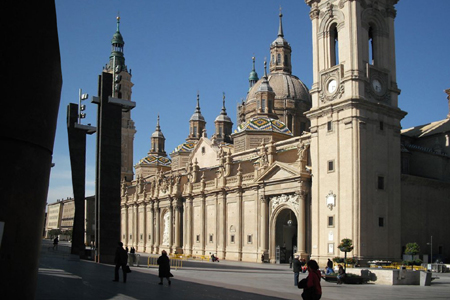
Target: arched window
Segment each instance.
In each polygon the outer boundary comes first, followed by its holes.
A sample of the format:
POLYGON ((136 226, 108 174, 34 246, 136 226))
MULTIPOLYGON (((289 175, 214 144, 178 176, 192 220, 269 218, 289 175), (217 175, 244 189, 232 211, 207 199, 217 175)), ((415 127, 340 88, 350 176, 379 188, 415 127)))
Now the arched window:
POLYGON ((330 28, 330 40, 329 38, 330 44, 330 67, 339 64, 339 46, 338 37, 337 24, 333 24, 330 28))
POLYGON ((281 55, 279 52, 277 55, 277 64, 280 64, 281 62, 281 55))
POLYGON ((374 40, 374 36, 373 31, 374 33, 373 27, 371 26, 368 31, 368 47, 369 51, 368 54, 369 64, 374 65, 375 63, 375 53, 374 40))
POLYGON ((265 112, 265 103, 266 105, 265 99, 262 99, 261 101, 261 105, 260 109, 261 107, 261 112, 265 112))

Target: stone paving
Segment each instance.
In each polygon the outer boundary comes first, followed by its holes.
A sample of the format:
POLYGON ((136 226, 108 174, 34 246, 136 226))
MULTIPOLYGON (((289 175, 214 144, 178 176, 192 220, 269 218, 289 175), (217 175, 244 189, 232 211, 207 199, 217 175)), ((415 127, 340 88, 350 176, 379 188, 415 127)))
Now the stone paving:
MULTIPOLYGON (((114 266, 79 259, 75 256, 69 254, 68 243, 61 242, 57 251, 51 250, 51 241, 43 240, 38 275, 36 300, 67 299, 168 299, 244 299, 248 300, 259 299, 301 299, 301 291, 294 286, 293 272, 288 265, 281 265, 231 262, 222 260, 218 263, 190 261, 185 261, 182 268, 170 270, 174 276, 170 287, 165 280, 164 285, 158 285, 157 268, 153 267, 147 268, 146 264, 148 255, 141 254, 139 267, 132 267, 132 273, 128 274, 127 283, 119 282, 113 282, 114 266)), ((322 281, 323 294, 322 299, 365 299, 450 299, 450 273, 436 273, 439 279, 434 280, 430 286, 385 286, 372 284, 346 285, 338 285, 322 281)), ((301 279, 307 274, 300 274, 301 279)))

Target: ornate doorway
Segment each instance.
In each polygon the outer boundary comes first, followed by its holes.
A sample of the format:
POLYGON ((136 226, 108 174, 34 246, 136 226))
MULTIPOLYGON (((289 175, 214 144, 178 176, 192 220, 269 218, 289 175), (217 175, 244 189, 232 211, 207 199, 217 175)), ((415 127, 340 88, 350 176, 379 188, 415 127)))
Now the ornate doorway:
POLYGON ((305 252, 305 227, 304 225, 305 209, 303 198, 297 194, 290 194, 271 197, 270 202, 269 239, 269 251, 270 261, 273 263, 277 262, 276 251, 277 247, 280 246, 280 251, 279 263, 289 263, 289 258, 293 256, 294 252, 305 252))

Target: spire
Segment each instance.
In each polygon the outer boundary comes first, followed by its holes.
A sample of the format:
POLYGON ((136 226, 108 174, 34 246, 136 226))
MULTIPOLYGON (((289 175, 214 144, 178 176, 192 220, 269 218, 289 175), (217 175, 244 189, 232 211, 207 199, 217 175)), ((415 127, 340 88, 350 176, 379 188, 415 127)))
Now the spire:
POLYGON ((253 86, 259 79, 257 74, 255 70, 255 58, 253 55, 252 60, 253 63, 252 70, 250 73, 249 80, 249 91, 253 86))
POLYGON ((264 78, 268 79, 267 78, 267 62, 265 58, 264 63, 264 78))
POLYGON ((205 127, 206 122, 202 114, 201 113, 199 101, 199 92, 197 92, 197 104, 196 109, 194 113, 191 117, 189 121, 190 123, 190 134, 187 140, 198 140, 201 136, 205 127))
POLYGON ((157 154, 166 156, 165 155, 165 138, 160 128, 160 118, 158 113, 157 120, 156 128, 155 130, 151 136, 151 149, 149 153, 150 154, 157 154))
POLYGON ((113 36, 111 40, 111 49, 110 60, 108 68, 112 70, 115 60, 115 66, 119 65, 121 66, 121 70, 126 70, 125 64, 125 60, 123 51, 125 42, 124 41, 122 36, 120 32, 120 16, 116 16, 116 31, 113 36))
POLYGON ((282 9, 280 5, 279 22, 278 38, 279 37, 284 37, 282 25, 282 9))
POLYGON ((214 136, 215 136, 217 142, 223 142, 230 143, 231 141, 232 126, 233 124, 229 116, 227 115, 225 105, 225 92, 223 92, 223 100, 222 98, 223 104, 221 112, 221 113, 215 120, 215 132, 214 136))
POLYGON ((279 19, 278 37, 271 43, 270 50, 271 54, 270 63, 270 72, 279 72, 291 74, 292 69, 291 64, 291 48, 288 42, 284 38, 283 28, 282 23, 282 19, 283 15, 281 12, 281 8, 280 6, 279 19))
POLYGON ((273 90, 270 85, 268 80, 267 69, 267 62, 265 58, 264 63, 264 74, 263 79, 260 86, 259 85, 258 92, 262 92, 267 91, 273 92, 273 90))

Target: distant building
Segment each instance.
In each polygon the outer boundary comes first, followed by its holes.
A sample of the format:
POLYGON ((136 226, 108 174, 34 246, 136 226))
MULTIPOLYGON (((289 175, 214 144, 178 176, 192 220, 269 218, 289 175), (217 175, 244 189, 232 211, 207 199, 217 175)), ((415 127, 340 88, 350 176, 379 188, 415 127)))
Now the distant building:
MULTIPOLYGON (((75 202, 73 198, 68 198, 63 200, 58 200, 54 203, 48 204, 46 216, 47 219, 45 227, 44 236, 46 238, 50 238, 52 237, 50 233, 52 229, 57 229, 61 231, 60 240, 69 240, 70 236, 64 234, 64 232, 73 230, 73 225, 75 210, 75 202)), ((91 196, 85 198, 85 244, 90 245, 95 238, 94 230, 95 216, 95 196, 91 196)))
POLYGON ((286 262, 293 253, 316 259, 323 265, 329 257, 345 256, 338 246, 343 238, 351 238, 355 247, 349 255, 363 263, 373 259, 400 260, 405 244, 416 241, 424 254, 429 253, 427 244, 433 235, 433 253, 450 258, 450 241, 448 237, 450 202, 450 113, 445 120, 402 130, 400 122, 407 113, 398 108, 399 89, 396 80, 394 24, 396 0, 354 1, 305 0, 311 9, 313 56, 313 84, 310 90, 292 73, 290 45, 284 37, 281 12, 277 38, 270 44, 269 74, 264 67, 264 77, 258 78, 253 63, 246 99, 238 106, 237 127, 232 133, 233 123, 226 113, 224 97, 222 110, 215 120, 215 133, 208 139, 205 129, 206 120, 201 113, 199 95, 194 113, 186 126, 188 137, 168 157, 164 148, 165 141, 159 118, 151 138, 151 148, 147 155, 135 165, 136 173, 134 181, 122 183, 121 222, 122 242, 143 252, 158 253, 163 250, 191 255, 207 255, 214 252, 218 257, 239 261, 261 261, 261 255, 270 262, 286 262))

